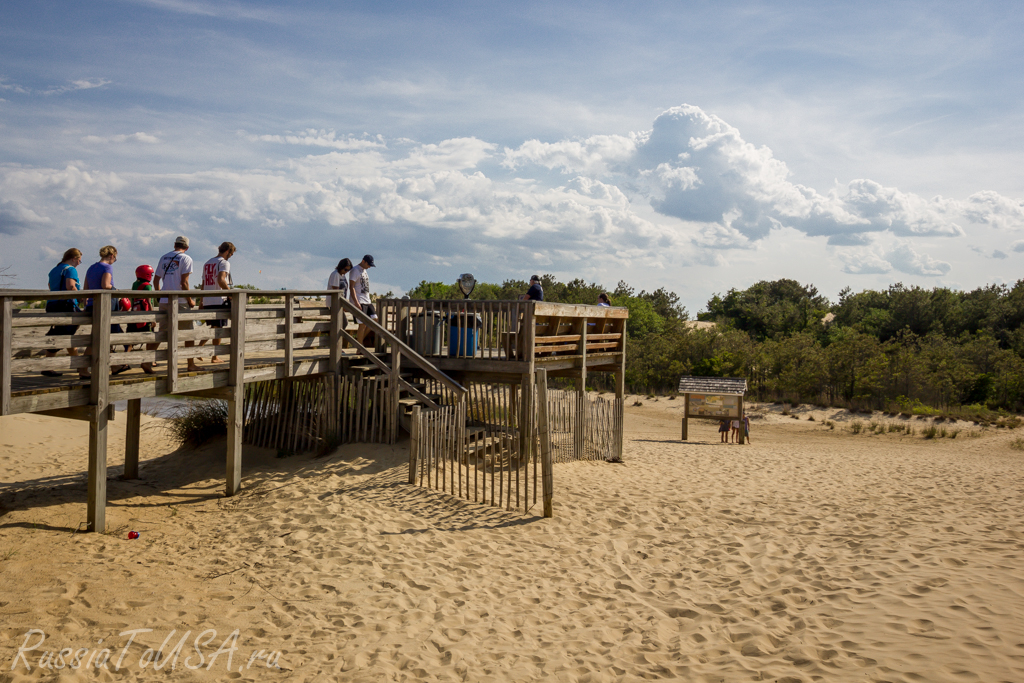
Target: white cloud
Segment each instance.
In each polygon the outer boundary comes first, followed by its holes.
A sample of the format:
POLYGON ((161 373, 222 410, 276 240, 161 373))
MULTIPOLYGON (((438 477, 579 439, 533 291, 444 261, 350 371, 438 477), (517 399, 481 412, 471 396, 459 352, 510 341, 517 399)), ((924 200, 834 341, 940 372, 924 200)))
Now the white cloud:
POLYGON ((893 268, 889 261, 879 254, 872 251, 864 252, 843 253, 839 255, 844 264, 842 271, 849 274, 883 274, 891 272, 893 268))
POLYGON ((109 136, 103 136, 89 135, 82 138, 83 142, 95 144, 134 142, 139 142, 147 144, 156 144, 161 141, 158 137, 142 132, 137 132, 132 134, 125 134, 109 136))
MULTIPOLYGON (((259 154, 274 144, 280 160, 255 167, 176 172, 102 172, 76 161, 61 168, 0 167, 0 231, 14 234, 33 226, 43 234, 57 227, 72 235, 109 235, 141 244, 162 243, 177 233, 241 235, 268 259, 299 258, 315 245, 384 244, 409 254, 416 264, 496 261, 566 270, 609 268, 613 272, 624 264, 643 264, 644 270, 699 265, 722 267, 730 250, 748 262, 765 257, 760 245, 772 235, 787 234, 797 260, 818 237, 828 237, 829 251, 847 274, 885 274, 894 270, 922 277, 944 276, 961 263, 934 243, 954 243, 965 234, 960 223, 985 224, 1008 230, 1024 227, 1021 203, 994 193, 979 193, 963 201, 938 197, 927 199, 866 179, 822 193, 790 181, 788 168, 767 148, 746 143, 737 129, 698 108, 684 104, 658 116, 651 130, 627 135, 605 135, 548 143, 532 140, 510 149, 471 136, 426 143, 317 129, 269 134, 238 133, 236 139, 259 154), (930 238, 928 250, 944 259, 918 253, 921 239, 930 238)), ((148 132, 83 137, 90 144, 160 143, 160 152, 175 146, 148 132)), ((1006 239, 983 247, 985 258, 1005 259, 1006 239)), ((1024 252, 1023 240, 1009 247, 1024 252)))
POLYGON ((913 248, 906 244, 901 244, 887 254, 887 259, 895 269, 908 274, 922 276, 942 276, 950 272, 951 268, 950 264, 945 262, 934 259, 926 255, 917 253, 913 248))

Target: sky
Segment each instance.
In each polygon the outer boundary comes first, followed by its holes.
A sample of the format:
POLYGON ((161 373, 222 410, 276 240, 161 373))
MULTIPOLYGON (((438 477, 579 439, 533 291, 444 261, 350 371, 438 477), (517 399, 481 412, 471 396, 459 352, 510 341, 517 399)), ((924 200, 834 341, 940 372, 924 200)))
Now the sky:
POLYGON ((1016 2, 557 2, 212 2, 205 0, 94 0, 90 3, 6 0, 0 4, 0 266, 17 288, 46 288, 46 274, 73 245, 92 263, 106 243, 118 247, 115 286, 130 288, 135 265, 155 263, 179 234, 190 237, 192 258, 205 262, 225 239, 234 242, 233 281, 267 288, 322 289, 339 258, 374 255, 373 291, 403 294, 422 280, 452 282, 465 271, 482 281, 526 280, 535 273, 650 291, 663 287, 676 292, 693 316, 716 294, 783 277, 813 285, 834 302, 842 289, 883 289, 894 283, 963 289, 1018 281, 1024 251, 1024 6, 1016 2))

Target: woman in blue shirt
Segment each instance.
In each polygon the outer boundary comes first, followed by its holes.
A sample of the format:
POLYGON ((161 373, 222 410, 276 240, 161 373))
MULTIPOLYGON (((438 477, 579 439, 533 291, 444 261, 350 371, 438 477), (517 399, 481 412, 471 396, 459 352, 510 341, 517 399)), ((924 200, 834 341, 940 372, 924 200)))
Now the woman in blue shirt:
MULTIPOLYGON (((76 248, 71 248, 64 253, 61 263, 57 264, 48 274, 48 285, 50 291, 76 291, 81 289, 79 276, 76 269, 82 260, 82 252, 76 248)), ((73 299, 48 300, 45 310, 50 313, 74 313, 78 311, 78 301, 73 299)), ((57 336, 74 335, 79 327, 75 325, 60 325, 51 327, 45 336, 57 336)), ((43 370, 40 374, 50 377, 62 376, 61 372, 50 370, 43 370)), ((68 352, 69 356, 75 357, 79 356, 77 347, 69 347, 68 352)), ((57 350, 47 350, 44 355, 48 358, 56 357, 57 350)), ((79 369, 80 376, 87 377, 87 372, 83 369, 79 369)))

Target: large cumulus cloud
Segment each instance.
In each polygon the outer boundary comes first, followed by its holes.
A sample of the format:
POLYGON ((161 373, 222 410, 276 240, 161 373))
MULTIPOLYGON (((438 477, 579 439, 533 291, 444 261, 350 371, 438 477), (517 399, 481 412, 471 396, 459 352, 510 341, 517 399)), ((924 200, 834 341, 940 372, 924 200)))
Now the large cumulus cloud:
MULTIPOLYGON (((570 270, 582 263, 611 268, 627 262, 662 268, 671 256, 676 265, 722 263, 722 253, 753 250, 776 230, 792 229, 829 243, 838 268, 852 274, 884 274, 894 270, 923 277, 948 275, 952 265, 923 253, 919 241, 961 237, 972 224, 1010 232, 1024 228, 1024 203, 986 191, 961 200, 922 197, 863 178, 823 192, 792 182, 787 166, 766 147, 747 143, 736 128, 697 107, 684 104, 661 113, 648 131, 545 142, 531 139, 511 149, 469 136, 427 143, 373 136, 347 136, 328 131, 238 133, 237 143, 273 152, 272 159, 259 167, 148 173, 96 168, 74 161, 61 168, 0 167, 0 232, 11 236, 33 230, 45 235, 108 235, 143 245, 162 243, 182 230, 198 234, 244 234, 254 250, 274 257, 322 252, 351 242, 401 245, 411 262, 437 262, 472 256, 570 270)), ((161 142, 150 149, 175 144, 170 140, 139 133, 87 137, 92 142, 161 142)))

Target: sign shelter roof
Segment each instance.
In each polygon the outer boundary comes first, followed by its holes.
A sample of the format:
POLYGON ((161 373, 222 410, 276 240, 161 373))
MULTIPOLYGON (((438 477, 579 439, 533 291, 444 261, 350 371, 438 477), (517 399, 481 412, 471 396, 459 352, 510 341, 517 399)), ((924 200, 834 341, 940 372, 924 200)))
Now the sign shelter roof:
POLYGON ((691 393, 725 395, 734 395, 743 396, 747 389, 747 379, 741 378, 703 377, 693 376, 683 376, 680 380, 678 393, 691 393))

